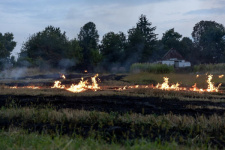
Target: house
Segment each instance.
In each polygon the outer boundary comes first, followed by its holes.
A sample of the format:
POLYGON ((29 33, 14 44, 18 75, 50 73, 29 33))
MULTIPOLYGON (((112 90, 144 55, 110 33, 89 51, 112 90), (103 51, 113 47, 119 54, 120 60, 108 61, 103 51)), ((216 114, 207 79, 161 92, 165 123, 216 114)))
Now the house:
POLYGON ((177 68, 190 67, 191 65, 191 63, 187 61, 185 61, 183 57, 175 50, 174 49, 170 49, 162 58, 162 60, 157 62, 157 63, 169 65, 169 66, 173 66, 177 68))

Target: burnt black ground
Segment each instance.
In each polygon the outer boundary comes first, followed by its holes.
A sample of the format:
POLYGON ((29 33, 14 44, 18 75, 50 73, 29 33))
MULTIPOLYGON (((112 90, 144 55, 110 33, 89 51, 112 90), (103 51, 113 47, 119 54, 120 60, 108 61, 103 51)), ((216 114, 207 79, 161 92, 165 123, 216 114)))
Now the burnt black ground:
POLYGON ((170 99, 155 97, 143 97, 145 98, 140 97, 120 96, 75 96, 71 97, 63 96, 39 96, 17 95, 0 95, 0 107, 8 104, 12 102, 17 105, 22 107, 27 106, 34 106, 43 107, 47 105, 50 105, 57 109, 65 108, 78 109, 88 110, 92 111, 93 110, 107 112, 130 113, 155 114, 159 115, 164 114, 168 114, 168 113, 192 116, 200 115, 204 115, 209 116, 215 114, 219 115, 223 115, 225 112, 224 107, 225 109, 225 102, 219 102, 201 101, 195 100, 191 101, 184 101, 177 99, 170 99), (201 106, 201 108, 194 109, 197 106, 201 106), (210 107, 211 105, 211 109, 205 107, 210 107), (189 106, 194 106, 193 108, 189 106), (220 108, 213 108, 218 107, 220 108))
MULTIPOLYGON (((87 81, 91 82, 91 77, 95 76, 95 74, 67 74, 66 76, 66 80, 63 80, 60 76, 59 74, 47 74, 49 75, 45 75, 27 76, 15 79, 13 78, 8 78, 9 82, 5 83, 4 81, 4 85, 9 86, 16 86, 20 87, 27 86, 39 86, 50 87, 54 85, 54 81, 59 80, 61 81, 63 85, 70 85, 76 83, 76 84, 80 81, 83 76, 84 80, 89 80, 87 81), (40 79, 47 79, 47 81, 43 81, 40 79), (33 81, 35 80, 41 80, 39 81, 33 81), (9 81, 11 80, 12 82, 9 81)), ((98 77, 102 83, 103 82, 109 80, 119 81, 120 80, 127 75, 121 75, 111 74, 109 75, 99 75, 98 77)), ((2 80, 3 81, 6 79, 0 79, 0 85, 2 80)))

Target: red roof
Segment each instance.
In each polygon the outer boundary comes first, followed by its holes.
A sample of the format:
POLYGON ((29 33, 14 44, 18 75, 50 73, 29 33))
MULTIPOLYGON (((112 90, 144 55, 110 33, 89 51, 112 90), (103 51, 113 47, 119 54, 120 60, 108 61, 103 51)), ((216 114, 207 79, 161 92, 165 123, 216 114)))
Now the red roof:
POLYGON ((182 55, 175 50, 174 49, 170 49, 162 58, 162 60, 168 60, 173 58, 177 58, 179 60, 183 60, 183 59, 182 55))

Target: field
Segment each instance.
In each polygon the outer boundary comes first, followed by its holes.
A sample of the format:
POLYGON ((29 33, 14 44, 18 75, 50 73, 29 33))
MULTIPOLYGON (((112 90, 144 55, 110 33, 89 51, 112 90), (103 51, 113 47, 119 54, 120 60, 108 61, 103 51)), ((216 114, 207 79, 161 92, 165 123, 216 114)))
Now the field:
POLYGON ((162 83, 164 75, 168 77, 171 84, 178 82, 183 87, 191 87, 195 82, 201 88, 207 88, 207 75, 201 73, 198 78, 195 74, 155 74, 149 73, 127 74, 102 74, 98 75, 100 88, 97 91, 89 90, 79 93, 72 93, 63 89, 50 88, 54 83, 55 80, 60 80, 62 84, 67 86, 73 83, 78 83, 81 77, 90 81, 94 74, 84 74, 66 73, 66 79, 61 79, 58 73, 42 74, 25 75, 18 78, 6 77, 0 79, 1 86, 0 97, 0 149, 103 149, 207 149, 223 149, 225 146, 225 96, 224 91, 225 79, 214 75, 212 81, 217 85, 222 82, 219 92, 172 91, 163 90, 152 88, 158 83, 162 83), (23 88, 23 86, 40 86, 40 89, 23 88), (133 88, 121 90, 124 86, 133 88), (14 86, 18 88, 9 88, 14 86))

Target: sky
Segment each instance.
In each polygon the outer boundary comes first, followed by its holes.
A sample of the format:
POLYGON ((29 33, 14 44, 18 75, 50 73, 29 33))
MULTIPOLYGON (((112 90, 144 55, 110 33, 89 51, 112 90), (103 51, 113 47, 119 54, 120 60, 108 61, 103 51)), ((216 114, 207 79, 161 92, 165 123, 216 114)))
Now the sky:
POLYGON ((95 23, 101 40, 102 36, 110 31, 117 33, 121 31, 127 34, 127 31, 133 27, 135 27, 141 14, 146 15, 148 21, 152 23, 152 27, 156 26, 155 34, 158 34, 158 40, 162 37, 163 33, 172 28, 185 37, 191 37, 191 33, 193 30, 194 25, 202 20, 208 20, 215 21, 224 25, 225 25, 225 0, 0 0, 0 33, 10 32, 14 34, 14 40, 18 43, 11 55, 17 56, 21 49, 23 43, 27 41, 30 36, 37 32, 42 31, 48 26, 51 25, 55 27, 60 27, 61 31, 65 31, 68 38, 70 39, 77 38, 81 27, 85 24, 91 21, 95 23))

